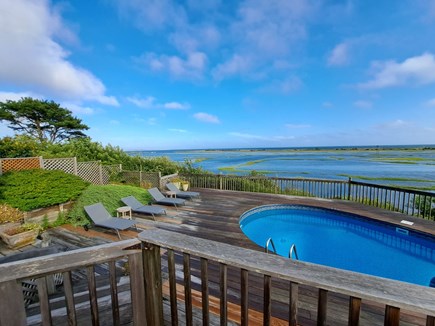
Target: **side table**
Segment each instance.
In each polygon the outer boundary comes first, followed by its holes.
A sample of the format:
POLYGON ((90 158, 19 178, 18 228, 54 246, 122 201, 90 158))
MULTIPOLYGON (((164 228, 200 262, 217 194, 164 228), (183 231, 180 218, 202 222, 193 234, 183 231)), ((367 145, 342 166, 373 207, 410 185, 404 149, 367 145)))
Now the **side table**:
POLYGON ((166 196, 172 198, 176 198, 176 192, 174 191, 166 191, 165 194, 166 196))
POLYGON ((117 217, 119 217, 129 219, 131 220, 132 219, 132 215, 131 208, 130 206, 123 206, 116 209, 117 213, 117 217))

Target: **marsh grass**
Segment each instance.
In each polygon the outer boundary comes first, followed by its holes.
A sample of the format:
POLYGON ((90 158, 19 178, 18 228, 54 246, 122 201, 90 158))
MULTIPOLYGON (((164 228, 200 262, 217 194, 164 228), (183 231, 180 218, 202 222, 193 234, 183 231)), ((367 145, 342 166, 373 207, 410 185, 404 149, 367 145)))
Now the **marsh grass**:
POLYGON ((375 157, 377 158, 372 158, 373 161, 386 163, 399 164, 417 164, 421 163, 426 164, 434 164, 433 160, 429 160, 424 158, 418 157, 381 157, 383 158, 375 157))
POLYGON ((338 174, 338 176, 340 176, 355 179, 365 180, 392 181, 411 182, 433 182, 433 180, 423 179, 408 178, 394 177, 372 177, 356 175, 342 174, 338 174))

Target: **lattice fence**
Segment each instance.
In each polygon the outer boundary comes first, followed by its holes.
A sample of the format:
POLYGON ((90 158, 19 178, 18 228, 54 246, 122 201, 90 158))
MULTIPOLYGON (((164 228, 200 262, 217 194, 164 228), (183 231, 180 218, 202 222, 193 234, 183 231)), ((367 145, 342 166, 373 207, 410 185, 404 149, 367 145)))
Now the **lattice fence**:
POLYGON ((44 159, 42 160, 43 164, 42 168, 48 170, 61 170, 67 173, 77 175, 77 161, 75 157, 71 158, 62 158, 44 159))
POLYGON ((4 158, 0 159, 1 165, 0 163, 1 174, 4 173, 11 171, 25 170, 41 168, 42 162, 41 164, 42 158, 40 157, 33 157, 29 158, 4 158))
POLYGON ((107 184, 112 181, 116 181, 142 187, 147 189, 154 187, 161 187, 161 173, 157 172, 127 171, 122 171, 122 164, 103 166, 100 161, 86 162, 77 162, 77 158, 61 158, 43 159, 39 157, 32 158, 8 158, 0 159, 0 174, 8 171, 38 168, 49 170, 61 170, 67 173, 76 175, 89 182, 96 184, 107 184))
MULTIPOLYGON (((78 162, 77 165, 77 175, 83 179, 92 183, 97 184, 103 184, 104 179, 103 174, 103 170, 101 166, 101 162, 97 161, 93 161, 95 162, 78 162)), ((108 176, 107 174, 107 178, 108 180, 108 176)))
POLYGON ((104 165, 102 166, 103 170, 102 172, 103 174, 103 184, 107 184, 111 182, 113 179, 113 181, 117 180, 118 176, 122 170, 122 166, 121 164, 118 164, 114 165, 104 165))
POLYGON ((160 182, 161 174, 158 172, 152 172, 132 171, 122 171, 120 174, 121 182, 127 184, 135 185, 136 186, 140 186, 147 189, 154 187, 160 187, 160 182))

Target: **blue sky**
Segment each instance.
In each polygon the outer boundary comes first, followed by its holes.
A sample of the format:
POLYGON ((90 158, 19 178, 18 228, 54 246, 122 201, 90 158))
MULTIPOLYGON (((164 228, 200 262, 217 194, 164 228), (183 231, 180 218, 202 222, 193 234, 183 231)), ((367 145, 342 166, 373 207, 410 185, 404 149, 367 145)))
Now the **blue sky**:
MULTIPOLYGON (((0 4, 0 101, 17 100, 24 96, 53 100, 71 111, 91 128, 87 133, 93 140, 128 150, 210 148, 421 144, 435 144, 435 1, 431 0, 317 0, 249 0, 239 1, 209 0, 96 0, 92 1, 2 0, 0 4)), ((10 135, 11 131, 4 124, 0 126, 0 136, 10 135)))

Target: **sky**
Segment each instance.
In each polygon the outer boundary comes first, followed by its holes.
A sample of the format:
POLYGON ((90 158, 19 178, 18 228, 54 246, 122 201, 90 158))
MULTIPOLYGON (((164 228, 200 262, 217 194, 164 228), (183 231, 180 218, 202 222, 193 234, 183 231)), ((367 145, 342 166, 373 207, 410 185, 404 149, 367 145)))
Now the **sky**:
MULTIPOLYGON (((91 128, 86 133, 95 141, 120 147, 125 150, 154 150, 208 148, 338 146, 435 144, 435 0, 231 0, 92 0, 0 0, 0 102, 28 97, 58 102, 91 128)), ((5 123, 0 123, 0 137, 14 135, 5 123)))

